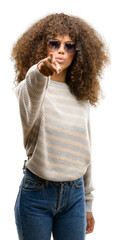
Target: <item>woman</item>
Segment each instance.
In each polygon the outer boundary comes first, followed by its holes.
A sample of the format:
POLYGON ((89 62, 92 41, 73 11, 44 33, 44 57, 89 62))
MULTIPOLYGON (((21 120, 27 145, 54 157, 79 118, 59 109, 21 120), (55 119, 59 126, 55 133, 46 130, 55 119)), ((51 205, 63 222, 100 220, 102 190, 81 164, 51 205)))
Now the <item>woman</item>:
POLYGON ((92 212, 92 204, 94 197, 92 193, 94 189, 91 177, 91 150, 90 127, 90 105, 95 106, 98 101, 101 90, 99 82, 103 67, 109 62, 108 51, 106 53, 106 47, 100 36, 90 25, 80 18, 61 13, 59 14, 51 14, 40 20, 32 26, 18 39, 13 48, 11 56, 15 61, 15 65, 17 85, 15 91, 19 104, 20 115, 22 124, 24 144, 28 158, 24 163, 23 171, 24 175, 21 182, 15 205, 15 218, 19 239, 30 240, 49 240, 52 232, 54 240, 85 240, 85 235, 93 231, 95 222, 92 212))

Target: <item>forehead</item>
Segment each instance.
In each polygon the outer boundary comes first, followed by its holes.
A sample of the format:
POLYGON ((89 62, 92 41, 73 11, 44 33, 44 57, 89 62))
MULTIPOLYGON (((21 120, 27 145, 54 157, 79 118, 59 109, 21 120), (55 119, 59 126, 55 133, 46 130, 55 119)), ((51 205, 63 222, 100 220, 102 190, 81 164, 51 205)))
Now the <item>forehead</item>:
POLYGON ((57 39, 63 42, 72 41, 73 43, 73 41, 69 35, 63 35, 65 36, 60 35, 56 35, 55 37, 54 35, 54 39, 57 39))

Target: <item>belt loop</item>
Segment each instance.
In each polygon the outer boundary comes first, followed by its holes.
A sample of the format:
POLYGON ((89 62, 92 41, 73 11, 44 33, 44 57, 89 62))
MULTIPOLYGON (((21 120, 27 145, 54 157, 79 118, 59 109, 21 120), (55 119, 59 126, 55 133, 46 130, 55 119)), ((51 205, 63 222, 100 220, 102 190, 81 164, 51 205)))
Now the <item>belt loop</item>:
POLYGON ((49 181, 45 180, 45 182, 44 182, 46 187, 48 187, 49 181))
POLYGON ((72 185, 73 185, 73 181, 70 181, 69 184, 72 185))
POLYGON ((25 165, 27 161, 28 160, 24 160, 24 164, 22 168, 24 175, 25 173, 25 165))

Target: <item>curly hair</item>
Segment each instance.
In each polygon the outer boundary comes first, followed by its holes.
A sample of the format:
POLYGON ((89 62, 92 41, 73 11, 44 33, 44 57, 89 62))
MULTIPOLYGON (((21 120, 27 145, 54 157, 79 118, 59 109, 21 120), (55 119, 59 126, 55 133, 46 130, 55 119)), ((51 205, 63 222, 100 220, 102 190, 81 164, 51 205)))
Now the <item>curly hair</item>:
POLYGON ((54 13, 56 14, 51 14, 41 19, 32 25, 17 41, 13 46, 11 54, 11 59, 16 61, 14 65, 16 74, 15 81, 17 84, 23 80, 29 68, 33 65, 37 63, 42 59, 47 58, 47 53, 46 48, 48 40, 58 35, 63 35, 61 36, 69 35, 76 45, 76 52, 73 60, 70 66, 68 67, 66 77, 66 82, 68 85, 71 93, 76 96, 77 100, 89 100, 91 105, 96 106, 96 102, 98 102, 100 93, 102 92, 100 85, 100 80, 102 76, 102 72, 104 67, 110 63, 109 52, 106 44, 99 33, 91 26, 87 22, 82 19, 78 17, 72 16, 67 15, 63 13, 54 13))

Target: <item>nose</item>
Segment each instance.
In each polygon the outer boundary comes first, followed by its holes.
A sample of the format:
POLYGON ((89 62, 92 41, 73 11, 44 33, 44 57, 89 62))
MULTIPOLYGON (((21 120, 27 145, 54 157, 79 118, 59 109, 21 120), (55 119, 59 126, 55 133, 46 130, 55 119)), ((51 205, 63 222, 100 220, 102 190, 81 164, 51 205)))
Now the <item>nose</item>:
POLYGON ((61 44, 59 50, 58 48, 58 53, 62 53, 61 54, 63 53, 63 55, 65 51, 64 46, 65 45, 61 44))

